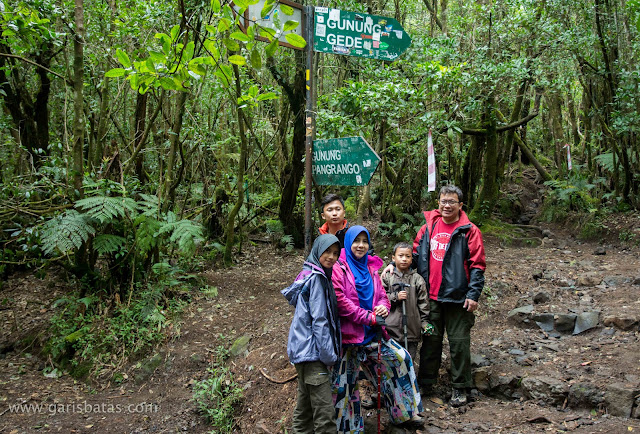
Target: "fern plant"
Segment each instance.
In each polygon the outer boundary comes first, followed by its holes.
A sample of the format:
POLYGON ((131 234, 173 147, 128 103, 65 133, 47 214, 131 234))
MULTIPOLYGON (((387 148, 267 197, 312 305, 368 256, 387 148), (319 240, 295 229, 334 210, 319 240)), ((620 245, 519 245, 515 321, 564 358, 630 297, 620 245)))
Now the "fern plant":
POLYGON ((67 210, 66 212, 46 222, 42 231, 41 238, 43 251, 48 255, 52 255, 58 252, 64 255, 72 253, 81 247, 84 242, 88 241, 89 237, 95 234, 95 230, 86 215, 82 214, 75 210, 67 210))

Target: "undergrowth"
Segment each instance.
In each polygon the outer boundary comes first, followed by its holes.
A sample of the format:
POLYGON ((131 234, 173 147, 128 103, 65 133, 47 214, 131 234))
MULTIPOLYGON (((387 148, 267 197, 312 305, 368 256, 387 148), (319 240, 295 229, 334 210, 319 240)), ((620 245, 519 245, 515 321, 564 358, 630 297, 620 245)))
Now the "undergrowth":
POLYGON ((238 383, 234 380, 233 376, 228 367, 224 366, 224 361, 228 358, 229 354, 228 350, 220 346, 216 352, 216 359, 209 367, 205 378, 194 383, 192 401, 195 403, 200 414, 204 416, 209 424, 214 428, 214 433, 231 433, 235 426, 234 416, 239 403, 242 401, 242 390, 238 383))
POLYGON ((154 271, 157 275, 157 281, 137 284, 130 293, 128 300, 122 300, 118 297, 111 298, 96 294, 81 297, 79 292, 58 299, 53 306, 56 312, 52 318, 49 330, 49 339, 44 349, 56 366, 69 371, 75 378, 102 377, 113 373, 127 363, 143 357, 154 347, 179 332, 181 314, 190 301, 192 285, 199 284, 198 280, 176 267, 163 263, 154 265, 154 271))

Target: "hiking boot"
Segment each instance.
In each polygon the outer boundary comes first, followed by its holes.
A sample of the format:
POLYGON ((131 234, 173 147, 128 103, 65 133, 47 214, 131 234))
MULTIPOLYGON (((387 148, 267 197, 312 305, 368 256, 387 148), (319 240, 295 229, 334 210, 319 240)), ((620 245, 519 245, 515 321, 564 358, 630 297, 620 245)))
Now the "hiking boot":
POLYGON ((412 429, 419 429, 424 427, 425 419, 417 415, 414 415, 412 418, 404 422, 398 424, 394 424, 395 426, 403 428, 412 429))
POLYGON ((450 401, 450 405, 454 407, 460 407, 467 404, 467 399, 466 390, 462 389, 453 388, 452 393, 452 395, 450 401))

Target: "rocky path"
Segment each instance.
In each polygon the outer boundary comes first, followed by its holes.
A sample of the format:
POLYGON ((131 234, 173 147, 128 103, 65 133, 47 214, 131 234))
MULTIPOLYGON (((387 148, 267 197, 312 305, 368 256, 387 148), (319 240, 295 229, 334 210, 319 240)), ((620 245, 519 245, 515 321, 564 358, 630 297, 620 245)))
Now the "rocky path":
MULTIPOLYGON (((446 406, 448 387, 444 369, 436 398, 425 403, 427 424, 422 432, 498 432, 502 433, 557 432, 640 432, 640 267, 639 250, 579 243, 569 238, 555 241, 553 234, 540 247, 506 247, 491 239, 487 240, 487 283, 472 337, 474 377, 482 397, 460 410, 446 406)), ((286 338, 292 311, 278 292, 298 273, 303 257, 261 247, 248 249, 237 267, 229 270, 214 270, 206 273, 210 285, 219 289, 217 298, 199 298, 190 306, 177 336, 143 361, 124 370, 124 382, 86 385, 67 376, 51 379, 42 374, 47 362, 10 343, 16 335, 5 330, 38 328, 52 311, 52 302, 66 290, 57 284, 45 287, 33 276, 16 276, 0 291, 0 299, 11 299, 11 307, 0 310, 3 335, 0 345, 0 432, 187 432, 202 433, 210 431, 190 400, 193 382, 204 377, 219 345, 228 348, 236 343, 229 365, 245 396, 237 423, 237 432, 282 432, 289 429, 297 381, 282 382, 296 373, 286 358, 286 338), (9 406, 23 404, 21 412, 9 406)), ((367 432, 374 432, 375 410, 367 416, 367 432)))

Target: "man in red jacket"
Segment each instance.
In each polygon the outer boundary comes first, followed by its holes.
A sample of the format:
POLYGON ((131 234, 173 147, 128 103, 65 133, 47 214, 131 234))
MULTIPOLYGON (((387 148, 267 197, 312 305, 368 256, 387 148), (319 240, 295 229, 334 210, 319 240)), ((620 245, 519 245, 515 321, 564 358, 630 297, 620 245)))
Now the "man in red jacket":
POLYGON ((426 223, 417 234, 413 246, 414 263, 417 267, 418 272, 425 280, 429 289, 430 321, 434 327, 433 333, 423 335, 418 380, 425 394, 429 395, 437 381, 441 360, 443 335, 446 329, 449 342, 451 361, 452 406, 458 407, 467 404, 467 390, 473 387, 470 356, 470 333, 475 321, 474 312, 477 308, 480 295, 484 285, 485 256, 482 235, 478 227, 473 224, 462 209, 462 191, 454 185, 446 185, 440 189, 438 210, 424 212, 426 223))

